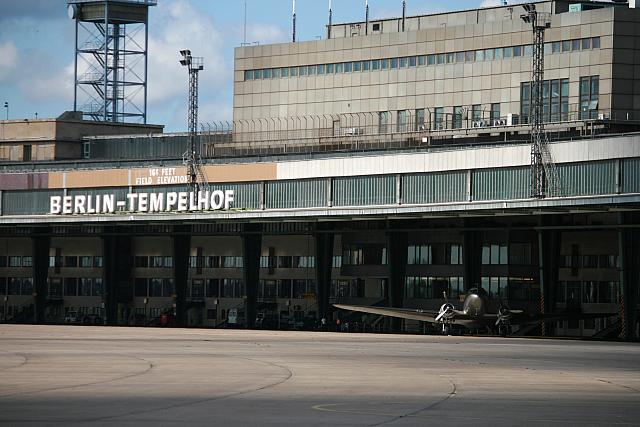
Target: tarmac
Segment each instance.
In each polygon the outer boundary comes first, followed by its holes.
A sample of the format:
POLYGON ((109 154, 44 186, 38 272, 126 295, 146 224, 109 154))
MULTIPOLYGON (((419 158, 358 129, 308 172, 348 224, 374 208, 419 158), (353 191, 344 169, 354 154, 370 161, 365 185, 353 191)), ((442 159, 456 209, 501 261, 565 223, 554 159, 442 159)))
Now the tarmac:
POLYGON ((463 425, 468 426, 557 425, 640 425, 640 348, 639 344, 551 339, 354 334, 343 333, 62 326, 0 325, 0 425, 182 426, 201 425, 240 426, 312 425, 363 426, 463 425))

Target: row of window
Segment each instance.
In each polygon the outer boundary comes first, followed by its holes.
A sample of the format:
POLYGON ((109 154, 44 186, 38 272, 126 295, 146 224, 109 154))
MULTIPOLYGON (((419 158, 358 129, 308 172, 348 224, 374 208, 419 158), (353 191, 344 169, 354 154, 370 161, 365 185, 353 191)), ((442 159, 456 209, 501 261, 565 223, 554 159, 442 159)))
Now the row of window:
POLYGON ((481 277, 481 286, 488 294, 490 298, 514 301, 540 301, 540 286, 533 278, 523 277, 481 277))
POLYGON ((530 243, 512 243, 508 244, 503 243, 499 244, 487 244, 482 246, 482 265, 504 265, 508 264, 513 265, 533 265, 533 261, 531 245, 530 243))
POLYGON ((175 284, 174 279, 168 278, 136 278, 134 282, 134 296, 139 297, 171 297, 175 295, 175 284))
POLYGON ((315 268, 315 256, 260 256, 260 268, 315 268))
POLYGON ((34 291, 33 282, 33 278, 4 278, 0 277, 0 295, 32 295, 34 291))
POLYGON ((387 258, 387 249, 384 244, 348 244, 343 246, 342 259, 342 264, 347 266, 370 265, 386 265, 388 261, 387 258))
MULTIPOLYGON (((242 298, 246 297, 246 291, 244 283, 241 279, 236 279, 225 278, 221 279, 194 279, 189 282, 188 287, 188 298, 242 298)), ((258 288, 258 298, 302 298, 316 294, 316 281, 312 279, 279 279, 277 280, 260 280, 258 288)))
POLYGON ((404 293, 404 298, 410 298, 433 299, 444 299, 446 294, 447 298, 454 300, 458 299, 460 295, 464 293, 464 281, 463 277, 425 277, 405 276, 404 293))
POLYGON ((615 268, 619 267, 619 260, 617 255, 561 255, 560 262, 560 268, 615 268))
POLYGON ((243 268, 244 264, 244 260, 242 256, 191 256, 189 259, 189 266, 192 268, 243 268))
POLYGON ((458 244, 442 243, 435 243, 433 244, 411 245, 408 246, 408 252, 407 265, 459 265, 463 264, 463 250, 462 245, 458 244))
POLYGON ((102 278, 49 278, 48 293, 49 298, 60 298, 64 296, 103 296, 104 292, 104 287, 102 278))
POLYGON ((68 267, 69 268, 99 268, 103 266, 103 256, 49 256, 49 267, 52 268, 68 267))
POLYGON ((18 268, 23 267, 32 267, 32 256, 20 256, 12 255, 10 256, 0 256, 0 268, 9 267, 14 267, 18 268))
MULTIPOLYGON (((321 75, 386 70, 457 63, 466 63, 492 61, 532 55, 533 45, 518 45, 507 47, 453 52, 436 54, 378 59, 361 61, 333 63, 304 66, 247 70, 243 73, 245 81, 279 78, 299 77, 321 75)), ((566 52, 595 49, 600 48, 600 37, 586 38, 545 43, 544 50, 545 55, 556 54, 566 52)))
POLYGON ((566 303, 567 305, 583 303, 619 303, 620 299, 620 283, 616 281, 562 281, 557 283, 556 292, 556 302, 561 303, 566 303))

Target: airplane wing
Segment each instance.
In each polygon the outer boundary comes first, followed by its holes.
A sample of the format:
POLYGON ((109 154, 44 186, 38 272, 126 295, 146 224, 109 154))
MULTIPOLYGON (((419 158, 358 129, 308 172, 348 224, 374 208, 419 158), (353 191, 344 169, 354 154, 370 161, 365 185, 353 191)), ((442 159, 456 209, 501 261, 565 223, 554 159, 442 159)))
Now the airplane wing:
MULTIPOLYGON (((350 311, 354 311, 385 316, 422 321, 432 323, 437 323, 435 319, 438 315, 440 311, 434 310, 411 309, 401 308, 380 307, 366 306, 359 306, 338 304, 334 304, 334 307, 344 310, 350 311)), ((454 319, 459 320, 467 319, 468 317, 465 313, 457 310, 451 311, 455 315, 454 319)), ((455 320, 450 323, 456 323, 455 320)))

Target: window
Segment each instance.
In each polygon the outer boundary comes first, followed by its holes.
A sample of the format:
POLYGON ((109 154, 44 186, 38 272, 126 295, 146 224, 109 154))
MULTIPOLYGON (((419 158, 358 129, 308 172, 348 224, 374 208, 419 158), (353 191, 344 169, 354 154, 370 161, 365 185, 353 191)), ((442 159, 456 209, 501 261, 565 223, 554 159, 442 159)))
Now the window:
POLYGON ((436 58, 437 62, 437 64, 444 64, 445 62, 445 54, 438 54, 436 58))
POLYGON ((358 72, 362 70, 361 66, 361 62, 354 62, 353 65, 353 70, 354 72, 358 72))
POLYGON ((344 72, 347 73, 351 72, 352 70, 352 64, 351 62, 347 62, 343 64, 344 66, 344 72))
POLYGON ((275 68, 277 69, 272 69, 272 74, 273 78, 280 78, 280 68, 275 68))
POLYGON ((493 51, 495 51, 494 56, 496 60, 499 60, 503 58, 503 48, 497 48, 493 51))
POLYGON ((398 67, 398 59, 396 58, 392 58, 390 61, 390 68, 393 69, 397 69, 398 67))
POLYGON ((374 60, 371 62, 371 66, 372 70, 379 70, 380 68, 380 60, 374 60))
POLYGON ((379 112, 379 134, 383 134, 388 132, 388 126, 389 122, 390 112, 386 111, 382 111, 384 112, 379 112))
POLYGON ((298 67, 291 67, 290 70, 290 74, 293 78, 294 77, 298 76, 299 71, 298 67))
POLYGON ((600 37, 593 37, 591 40, 591 45, 593 49, 600 48, 600 37))
POLYGON ((507 48, 503 48, 503 54, 504 58, 511 58, 513 55, 513 48, 511 47, 505 47, 507 48))
POLYGON ((475 51, 466 51, 465 54, 465 62, 473 62, 475 59, 475 51))
MULTIPOLYGON (((77 283, 77 279, 75 278, 64 278, 63 281, 64 291, 64 295, 67 296, 77 296, 78 294, 77 283)), ((61 279, 52 279, 52 285, 56 280, 58 281, 61 279)))
POLYGON ((417 58, 414 56, 410 57, 409 58, 409 66, 411 67, 415 67, 417 64, 417 58))
POLYGON ((576 51, 580 50, 581 46, 581 40, 579 39, 573 39, 575 40, 571 40, 571 45, 572 51, 576 51))
POLYGON ((22 267, 32 267, 32 257, 30 256, 23 256, 22 259, 22 267))
POLYGON ((284 78, 290 77, 289 76, 289 68, 281 68, 280 71, 281 76, 284 78))
POLYGON ((305 66, 301 66, 303 67, 299 67, 298 70, 299 76, 302 77, 307 75, 307 67, 305 66))
POLYGON ((22 260, 20 256, 9 256, 9 267, 21 267, 22 265, 22 260))
POLYGON ((419 66, 423 66, 426 65, 426 55, 422 55, 418 57, 418 64, 419 66))
POLYGON ((406 110, 401 110, 397 112, 397 120, 396 131, 399 132, 405 132, 409 129, 407 128, 408 122, 408 111, 406 110))
POLYGON ((478 121, 482 119, 482 106, 479 104, 475 104, 477 105, 472 105, 472 120, 474 121, 478 121))
POLYGON ((533 50, 533 46, 531 45, 525 45, 523 48, 523 55, 526 56, 532 56, 533 50))
POLYGON ((591 38, 583 38, 581 42, 581 47, 583 50, 590 49, 591 47, 591 38))
POLYGON ((312 65, 307 67, 307 73, 309 76, 317 74, 316 73, 316 66, 312 65))
POLYGON ((580 119, 592 119, 597 118, 598 114, 599 88, 599 76, 592 76, 588 77, 580 77, 580 119))
POLYGON ((431 245, 423 244, 413 245, 408 246, 408 254, 407 265, 427 265, 432 264, 432 254, 431 245))
POLYGON ((148 257, 144 256, 136 256, 134 259, 134 266, 137 268, 147 268, 148 266, 148 257))
POLYGON ((486 49, 485 52, 484 57, 485 55, 485 60, 490 61, 491 61, 494 59, 495 53, 494 49, 486 49))
POLYGON ((277 288, 278 296, 281 298, 291 298, 292 292, 292 283, 291 279, 280 279, 282 280, 277 280, 277 288))
POLYGON ((134 284, 134 295, 137 297, 147 297, 147 279, 145 278, 136 278, 134 284))
POLYGON ((316 70, 318 75, 322 75, 325 74, 326 68, 326 66, 322 64, 321 65, 317 65, 317 69, 316 70))
POLYGON ((78 257, 74 256, 65 256, 64 259, 64 266, 73 268, 78 267, 78 257))
POLYGON ((369 71, 371 67, 371 61, 363 61, 362 64, 362 70, 365 71, 369 71))
POLYGON ((479 51, 475 51, 475 61, 477 62, 484 61, 485 59, 485 51, 483 50, 477 50, 479 51))
POLYGON ((550 45, 552 45, 552 52, 553 54, 561 52, 562 48, 562 46, 561 42, 557 41, 559 42, 554 42, 550 45))
POLYGON ((404 58, 400 58, 399 65, 400 63, 400 68, 406 68, 408 65, 408 58, 406 57, 402 57, 404 58))
POLYGON ((550 43, 545 43, 544 46, 544 55, 550 55, 552 52, 552 44, 550 43))
POLYGON ((335 64, 327 64, 326 67, 326 73, 329 74, 333 74, 335 71, 335 64))
POLYGON ((380 31, 381 27, 381 24, 379 23, 373 23, 372 26, 372 31, 377 32, 375 31, 380 31))
MULTIPOLYGON (((543 121, 548 122, 567 120, 568 116, 569 84, 568 79, 562 79, 560 80, 548 80, 543 82, 543 121)), ((521 93, 521 118, 524 124, 529 122, 531 113, 531 85, 528 81, 522 84, 521 93)))
POLYGON ((264 69, 263 72, 263 77, 264 79, 268 79, 272 77, 272 70, 270 69, 264 69))
POLYGON ((254 76, 254 74, 253 70, 246 70, 245 73, 245 81, 253 80, 254 76))
POLYGON ((509 250, 509 264, 516 265, 532 265, 531 244, 529 243, 511 243, 509 250))
POLYGON ((518 57, 522 56, 522 46, 514 46, 513 49, 513 57, 518 57))
POLYGON ((462 124, 464 111, 462 106, 456 106, 455 108, 454 106, 453 123, 453 128, 456 129, 462 128, 462 124))
POLYGON ((219 295, 219 280, 217 279, 207 279, 206 282, 206 297, 218 297, 219 295))
POLYGON ((482 265, 504 265, 508 263, 508 248, 506 244, 491 244, 489 245, 483 245, 482 250, 482 265))
POLYGON ((447 53, 446 56, 446 62, 449 63, 454 63, 455 61, 455 53, 447 53))
POLYGON ((427 58, 427 65, 435 65, 436 59, 435 55, 428 55, 427 58))
POLYGON ((562 52, 570 52, 571 50, 571 41, 569 40, 564 40, 566 41, 562 41, 562 52))
POLYGON ((332 268, 340 268, 342 265, 342 256, 340 255, 334 255, 332 258, 332 268))
POLYGON ((4 256, 0 255, 0 268, 7 267, 8 265, 8 260, 6 256, 4 256))
POLYGON ((434 128, 437 130, 444 129, 444 108, 442 107, 437 107, 435 108, 434 109, 434 128))
POLYGON ((388 69, 389 67, 389 60, 387 59, 382 59, 381 62, 381 69, 384 70, 388 69))
POLYGON ((277 257, 278 261, 278 268, 292 268, 292 257, 290 256, 279 256, 277 257))
POLYGON ((464 52, 460 51, 462 52, 456 52, 455 55, 455 62, 460 63, 464 62, 465 58, 464 52))
POLYGON ((415 131, 425 130, 425 110, 423 109, 416 109, 415 112, 415 131))
POLYGON ((490 116, 490 120, 492 121, 500 119, 501 115, 500 103, 492 103, 491 106, 490 116))

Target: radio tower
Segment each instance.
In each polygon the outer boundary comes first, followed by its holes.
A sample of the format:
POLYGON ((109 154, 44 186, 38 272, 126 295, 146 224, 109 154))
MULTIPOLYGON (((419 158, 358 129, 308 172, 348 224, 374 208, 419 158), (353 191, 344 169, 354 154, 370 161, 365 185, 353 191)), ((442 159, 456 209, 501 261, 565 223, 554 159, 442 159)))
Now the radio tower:
POLYGON ((200 165, 200 158, 197 141, 198 105, 198 75, 199 71, 203 70, 203 57, 191 57, 191 50, 181 50, 182 59, 180 61, 181 65, 187 67, 189 78, 188 139, 188 150, 183 155, 183 162, 187 167, 188 183, 189 189, 197 195, 200 189, 201 182, 204 181, 202 171, 200 165))
POLYGON ((532 24, 533 36, 533 54, 531 92, 531 111, 530 115, 531 133, 531 196, 537 198, 543 198, 550 194, 560 195, 560 185, 557 173, 547 142, 543 119, 543 93, 544 71, 544 33, 551 25, 551 14, 536 11, 535 4, 523 4, 526 14, 521 15, 523 22, 532 24))

